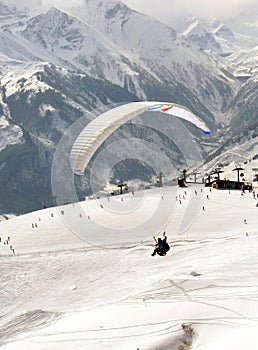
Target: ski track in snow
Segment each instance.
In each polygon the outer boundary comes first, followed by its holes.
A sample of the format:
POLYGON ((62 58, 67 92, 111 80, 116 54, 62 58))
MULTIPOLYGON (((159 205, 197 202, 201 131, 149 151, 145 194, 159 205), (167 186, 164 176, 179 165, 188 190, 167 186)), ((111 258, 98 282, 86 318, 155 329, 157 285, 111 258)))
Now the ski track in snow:
MULTIPOLYGON (((192 343, 193 349, 204 350, 243 349, 243 343, 251 348, 258 345, 255 330, 258 324, 257 241, 257 209, 252 194, 246 193, 243 198, 238 191, 221 191, 204 189, 199 206, 205 206, 205 211, 197 210, 191 224, 183 233, 174 229, 182 226, 180 220, 188 210, 191 188, 186 189, 187 193, 181 205, 177 202, 175 209, 171 204, 179 194, 183 196, 186 190, 167 188, 160 191, 146 190, 145 200, 155 202, 163 196, 162 206, 172 207, 173 214, 160 230, 160 234, 166 228, 171 248, 166 257, 151 257, 153 246, 151 231, 147 239, 135 241, 135 237, 124 246, 120 244, 90 246, 71 232, 58 215, 49 216, 57 208, 51 208, 2 222, 0 226, 0 264, 1 292, 0 305, 0 348, 4 350, 21 349, 32 350, 59 349, 126 349, 154 350, 188 349, 192 343), (38 229, 30 227, 40 217, 38 229), (15 255, 8 250, 11 243, 15 249, 15 255), (4 245, 9 234, 10 242, 4 245)), ((101 215, 104 209, 99 207, 99 201, 87 201, 80 204, 93 216, 101 215)), ((130 220, 130 215, 121 217, 121 223, 125 220, 130 220)), ((135 200, 125 194, 124 201, 135 200)), ((63 206, 66 215, 69 206, 63 206)), ((93 225, 84 219, 83 224, 93 225)), ((112 199, 123 205, 118 198, 112 199)))

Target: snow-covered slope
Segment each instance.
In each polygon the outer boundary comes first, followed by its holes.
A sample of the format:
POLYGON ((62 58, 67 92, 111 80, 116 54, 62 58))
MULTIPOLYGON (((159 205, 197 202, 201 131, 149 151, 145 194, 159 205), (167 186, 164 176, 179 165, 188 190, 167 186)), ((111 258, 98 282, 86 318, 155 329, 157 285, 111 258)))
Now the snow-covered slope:
POLYGON ((236 76, 240 77, 238 78, 245 77, 253 77, 251 76, 257 77, 258 75, 258 46, 255 46, 255 47, 248 49, 235 51, 229 58, 230 60, 230 65, 234 71, 236 76))
POLYGON ((1 117, 0 120, 0 152, 6 148, 7 147, 11 145, 22 143, 24 142, 23 134, 22 130, 19 126, 15 125, 10 125, 8 121, 3 117, 1 117))
POLYGON ((2 350, 25 349, 79 349, 100 350, 108 348, 115 350, 189 349, 193 347, 197 350, 236 349, 257 348, 257 274, 258 270, 256 249, 258 237, 257 224, 257 201, 250 192, 241 195, 240 191, 220 191, 193 185, 185 190, 172 187, 124 195, 122 201, 120 196, 88 201, 56 208, 50 208, 22 216, 0 223, 1 233, 1 295, 0 304, 2 316, 0 320, 1 336, 0 344, 2 350), (152 234, 159 235, 166 229, 171 248, 166 257, 151 256, 153 245, 152 234))

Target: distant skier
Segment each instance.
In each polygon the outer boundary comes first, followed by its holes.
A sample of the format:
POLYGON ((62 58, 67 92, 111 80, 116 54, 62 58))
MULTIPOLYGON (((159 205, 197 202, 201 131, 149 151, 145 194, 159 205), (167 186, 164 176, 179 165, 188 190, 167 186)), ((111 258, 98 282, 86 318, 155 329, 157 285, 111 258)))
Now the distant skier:
POLYGON ((154 236, 155 243, 156 242, 154 251, 153 252, 151 255, 154 256, 157 254, 161 256, 165 256, 166 254, 170 249, 170 247, 168 243, 167 242, 166 232, 163 232, 163 239, 159 238, 158 237, 158 242, 154 236))

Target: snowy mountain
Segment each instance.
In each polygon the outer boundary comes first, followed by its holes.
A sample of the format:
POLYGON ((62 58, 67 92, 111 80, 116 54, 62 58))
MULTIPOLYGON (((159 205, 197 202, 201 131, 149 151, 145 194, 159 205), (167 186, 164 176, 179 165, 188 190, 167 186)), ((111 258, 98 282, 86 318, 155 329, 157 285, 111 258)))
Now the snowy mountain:
POLYGON ((240 78, 246 78, 257 75, 257 48, 258 42, 257 38, 233 32, 228 26, 217 19, 214 19, 207 23, 204 23, 198 19, 195 18, 190 20, 187 28, 183 34, 193 42, 195 43, 204 50, 223 57, 220 61, 225 63, 235 75, 240 78))
POLYGON ((190 40, 194 42, 202 48, 202 49, 218 53, 218 54, 222 54, 223 50, 219 43, 216 39, 212 32, 210 32, 208 28, 202 23, 200 22, 196 19, 192 20, 188 27, 184 32, 183 35, 190 39, 190 40))
MULTIPOLYGON (((221 98, 220 88, 228 90, 225 99, 232 95, 230 80, 230 76, 226 77, 229 87, 224 84, 225 73, 222 66, 218 75, 218 65, 208 55, 204 55, 193 45, 187 43, 170 28, 155 20, 131 10, 127 6, 111 2, 96 2, 91 1, 84 3, 88 6, 86 13, 98 13, 98 18, 90 17, 85 19, 87 25, 75 18, 56 9, 52 8, 44 15, 37 16, 28 21, 28 26, 19 34, 35 46, 32 52, 36 55, 39 50, 41 58, 52 63, 61 65, 71 69, 78 69, 97 78, 105 79, 127 89, 145 100, 147 96, 145 84, 149 86, 149 79, 159 84, 168 83, 173 92, 180 84, 184 90, 191 83, 192 92, 199 98, 204 97, 208 85, 211 90, 210 94, 213 98, 208 102, 216 110, 221 98), (194 66, 193 74, 185 68, 190 64, 194 66), (149 31, 153 32, 152 39, 149 38, 149 31), (201 86, 197 83, 201 78, 203 82, 201 86)), ((204 99, 201 103, 207 103, 204 99)))
MULTIPOLYGON (((212 130, 212 137, 208 140, 191 127, 191 132, 204 157, 223 143, 227 136, 225 132, 236 114, 241 117, 241 84, 227 69, 226 65, 202 50, 171 28, 156 20, 133 10, 120 2, 87 0, 81 6, 74 8, 73 15, 56 8, 50 8, 46 13, 33 16, 28 12, 22 12, 4 7, 2 13, 6 15, 0 30, 1 117, 5 126, 1 129, 5 134, 2 141, 0 179, 3 190, 0 202, 0 208, 2 213, 18 213, 42 207, 42 203, 53 204, 53 197, 50 180, 51 162, 57 146, 66 129, 82 116, 86 116, 86 123, 93 117, 88 113, 104 111, 106 105, 141 100, 151 100, 170 101, 185 105, 202 118, 212 130), (239 95, 238 108, 232 104, 239 95)), ((168 152, 168 157, 174 157, 178 163, 180 152, 175 153, 176 146, 159 133, 152 130, 147 131, 141 128, 137 131, 134 127, 125 127, 113 136, 114 140, 120 136, 124 138, 135 135, 149 141, 154 140, 160 145, 160 149, 173 149, 168 152)), ((88 179, 79 180, 79 193, 83 196, 89 192, 88 179)), ((140 161, 139 166, 150 175, 140 161)), ((244 89, 253 88, 250 84, 244 89)), ((255 110, 255 105, 251 105, 251 109, 255 110)), ((123 164, 125 168, 131 166, 123 164)))
MULTIPOLYGON (((101 1, 85 0, 84 5, 79 7, 76 13, 82 17, 91 27, 100 32, 110 40, 118 45, 126 53, 137 57, 137 62, 144 66, 153 75, 161 81, 166 82, 172 90, 176 81, 185 86, 191 85, 191 91, 196 97, 202 96, 202 102, 209 86, 210 94, 215 99, 209 100, 209 105, 217 111, 217 103, 221 104, 221 96, 223 96, 219 90, 217 83, 222 87, 227 88, 224 84, 224 80, 225 72, 223 66, 218 67, 218 62, 202 52, 170 27, 163 24, 154 19, 131 10, 121 2, 109 1, 101 1), (152 35, 148 35, 151 31, 152 35), (202 80, 202 84, 198 83, 202 80)), ((227 76, 225 79, 229 82, 231 76, 227 76)))
POLYGON ((233 43, 235 40, 235 36, 231 29, 224 23, 219 22, 218 20, 214 20, 211 24, 211 28, 213 28, 213 32, 215 36, 223 39, 228 42, 233 43))
POLYGON ((236 51, 229 56, 227 60, 230 60, 230 66, 236 76, 238 76, 241 80, 241 76, 244 79, 251 77, 257 77, 258 73, 258 44, 257 46, 250 48, 244 49, 240 49, 236 51))

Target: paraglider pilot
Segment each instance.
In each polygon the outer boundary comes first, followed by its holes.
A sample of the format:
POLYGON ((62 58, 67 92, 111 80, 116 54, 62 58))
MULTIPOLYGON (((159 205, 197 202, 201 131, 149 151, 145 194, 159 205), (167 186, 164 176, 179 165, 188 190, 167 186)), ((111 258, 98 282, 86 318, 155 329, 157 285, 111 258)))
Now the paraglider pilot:
POLYGON ((168 251, 169 251, 170 247, 167 242, 166 232, 163 232, 163 240, 162 238, 158 238, 158 242, 154 236, 155 243, 156 242, 154 251, 153 252, 151 255, 154 256, 157 254, 161 256, 165 256, 168 251))

